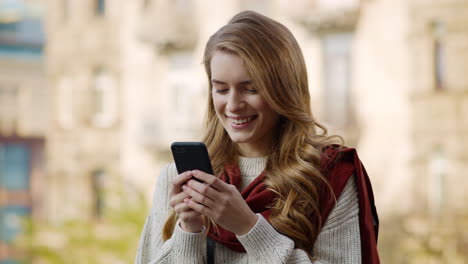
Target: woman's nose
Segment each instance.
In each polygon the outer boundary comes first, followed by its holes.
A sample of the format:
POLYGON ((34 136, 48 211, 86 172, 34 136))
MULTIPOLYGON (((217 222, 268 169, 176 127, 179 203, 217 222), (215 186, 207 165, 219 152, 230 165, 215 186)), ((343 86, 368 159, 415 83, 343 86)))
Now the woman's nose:
POLYGON ((234 92, 229 94, 228 103, 227 107, 229 111, 234 113, 242 109, 245 105, 245 103, 241 95, 236 92, 234 92))

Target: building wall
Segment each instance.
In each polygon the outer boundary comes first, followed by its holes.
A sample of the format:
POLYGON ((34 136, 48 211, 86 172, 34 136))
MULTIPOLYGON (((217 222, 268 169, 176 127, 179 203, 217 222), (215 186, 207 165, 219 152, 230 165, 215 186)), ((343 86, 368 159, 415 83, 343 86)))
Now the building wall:
POLYGON ((411 162, 412 173, 419 176, 417 185, 414 190, 419 195, 415 198, 425 202, 421 206, 431 214, 437 216, 451 214, 451 212, 466 213, 466 207, 462 201, 466 200, 467 195, 463 188, 462 179, 467 175, 466 171, 468 162, 466 149, 468 145, 466 138, 468 128, 466 124, 468 113, 468 77, 464 72, 468 64, 468 3, 464 1, 436 1, 432 3, 424 1, 414 1, 411 6, 411 14, 418 14, 412 16, 413 29, 411 33, 413 57, 413 73, 419 78, 414 78, 412 83, 413 89, 410 95, 412 126, 411 141, 415 149, 411 162), (440 80, 437 79, 437 69, 440 69, 440 80))
POLYGON ((111 184, 119 179, 120 149, 121 72, 121 56, 119 18, 121 14, 117 2, 106 1, 104 13, 99 13, 95 5, 96 1, 48 1, 47 29, 48 43, 46 52, 47 56, 47 77, 50 83, 51 103, 49 108, 51 112, 51 128, 47 136, 47 165, 49 176, 49 189, 47 193, 47 214, 52 222, 72 218, 82 218, 87 219, 96 217, 96 200, 99 195, 93 187, 99 181, 104 185, 111 184), (105 178, 98 181, 97 177, 105 178))

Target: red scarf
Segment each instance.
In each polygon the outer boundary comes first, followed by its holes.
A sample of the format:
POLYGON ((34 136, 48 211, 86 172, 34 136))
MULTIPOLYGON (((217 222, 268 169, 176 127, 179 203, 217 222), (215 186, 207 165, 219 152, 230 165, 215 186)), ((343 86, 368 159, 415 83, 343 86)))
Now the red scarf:
MULTIPOLYGON (((380 263, 377 250, 378 220, 372 189, 369 178, 354 148, 340 148, 336 145, 327 147, 322 155, 321 166, 321 170, 324 176, 328 179, 337 200, 343 190, 351 175, 355 174, 359 203, 359 217, 362 263, 367 264, 371 264, 380 263)), ((272 209, 267 209, 275 197, 274 193, 267 189, 263 181, 265 177, 265 171, 263 171, 241 194, 254 213, 259 213, 268 220, 272 209)), ((208 236, 220 243, 235 251, 241 252, 245 252, 244 248, 237 238, 235 234, 218 226, 218 233, 211 229, 208 236)), ((239 187, 242 179, 238 165, 225 165, 225 173, 220 177, 225 181, 239 187)), ((321 198, 321 213, 322 223, 324 223, 336 203, 330 192, 324 192, 321 198)))

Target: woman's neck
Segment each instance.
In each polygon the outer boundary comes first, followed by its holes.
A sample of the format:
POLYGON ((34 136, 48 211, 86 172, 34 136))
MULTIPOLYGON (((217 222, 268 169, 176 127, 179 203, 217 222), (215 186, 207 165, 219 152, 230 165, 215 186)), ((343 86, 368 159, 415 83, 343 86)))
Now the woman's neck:
POLYGON ((239 143, 238 142, 237 147, 240 153, 240 156, 250 158, 259 157, 263 157, 267 155, 266 147, 262 146, 255 146, 254 144, 244 143, 239 143))

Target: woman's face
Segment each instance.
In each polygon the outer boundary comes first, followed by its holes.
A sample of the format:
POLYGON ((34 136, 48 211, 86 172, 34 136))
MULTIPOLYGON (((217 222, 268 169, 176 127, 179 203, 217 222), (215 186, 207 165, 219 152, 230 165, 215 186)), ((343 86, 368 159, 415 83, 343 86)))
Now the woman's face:
POLYGON ((220 51, 216 51, 211 59, 211 71, 212 95, 214 107, 218 118, 221 123, 233 142, 237 144, 243 156, 261 156, 265 155, 269 145, 272 141, 274 133, 273 132, 279 119, 277 114, 273 111, 263 98, 257 91, 246 70, 242 59, 236 55, 220 51))

